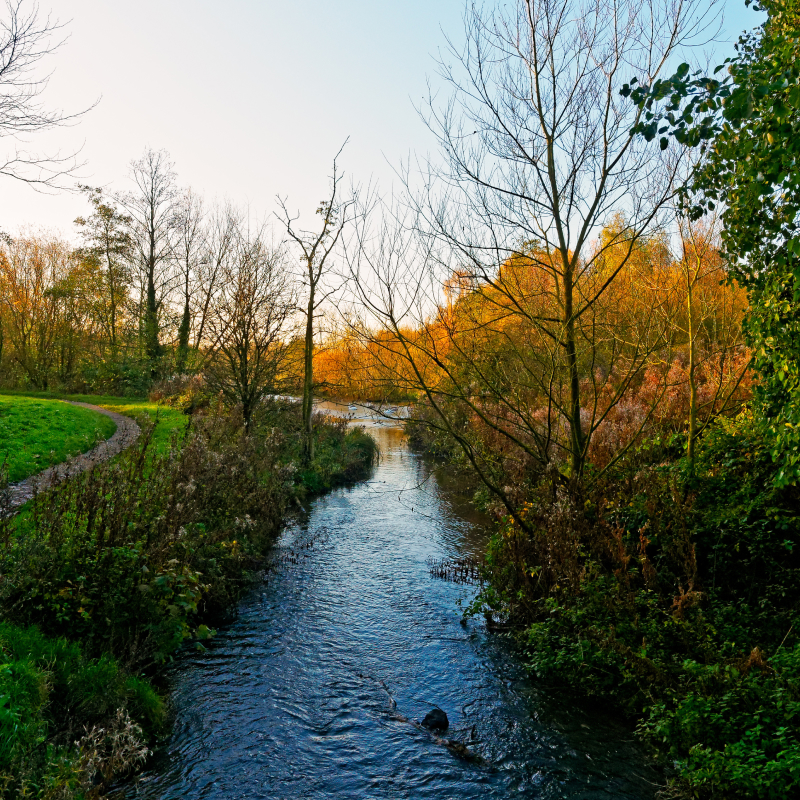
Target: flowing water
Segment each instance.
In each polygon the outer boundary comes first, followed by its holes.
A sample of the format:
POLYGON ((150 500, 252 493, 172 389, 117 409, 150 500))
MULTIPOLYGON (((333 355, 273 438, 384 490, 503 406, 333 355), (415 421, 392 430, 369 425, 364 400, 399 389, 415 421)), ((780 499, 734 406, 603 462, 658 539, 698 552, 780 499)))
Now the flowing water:
POLYGON ((475 590, 431 577, 425 560, 481 554, 487 537, 478 520, 444 488, 425 462, 409 450, 400 429, 372 426, 383 455, 370 480, 314 500, 308 513, 286 529, 276 547, 274 572, 241 603, 236 621, 219 631, 206 653, 183 656, 170 676, 176 718, 172 735, 150 762, 148 770, 120 793, 126 797, 192 800, 203 798, 269 798, 314 800, 326 798, 653 798, 657 779, 627 726, 608 712, 591 711, 564 692, 541 690, 526 676, 512 647, 474 620, 462 625, 458 602, 468 602, 475 590), (443 738, 465 743, 475 758, 460 758, 446 743, 415 724, 435 705, 447 712, 451 726, 443 738))

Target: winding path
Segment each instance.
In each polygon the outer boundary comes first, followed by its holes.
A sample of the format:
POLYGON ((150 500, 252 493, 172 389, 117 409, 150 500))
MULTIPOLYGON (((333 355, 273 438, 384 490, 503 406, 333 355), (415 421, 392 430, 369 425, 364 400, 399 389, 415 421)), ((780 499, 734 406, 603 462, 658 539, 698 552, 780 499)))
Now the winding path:
POLYGON ((60 401, 85 408, 102 414, 113 420, 117 426, 115 433, 109 438, 101 442, 89 451, 75 456, 21 481, 8 486, 6 502, 3 503, 5 513, 12 513, 29 500, 38 492, 58 484, 65 480, 89 469, 95 465, 112 457, 133 444, 142 432, 136 422, 121 414, 91 404, 74 401, 60 401))

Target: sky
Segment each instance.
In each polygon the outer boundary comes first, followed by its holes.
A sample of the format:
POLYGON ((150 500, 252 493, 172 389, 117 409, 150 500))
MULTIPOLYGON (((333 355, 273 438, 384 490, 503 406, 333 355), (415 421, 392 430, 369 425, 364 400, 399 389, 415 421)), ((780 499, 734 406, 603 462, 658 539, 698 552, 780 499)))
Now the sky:
MULTIPOLYGON (((436 54, 446 46, 445 35, 459 40, 463 4, 458 0, 327 0, 135 0, 39 0, 40 10, 65 24, 66 42, 45 64, 52 73, 44 100, 69 112, 94 106, 72 127, 33 139, 28 146, 39 151, 81 149, 80 182, 112 189, 125 189, 129 163, 147 147, 169 150, 182 186, 248 207, 254 220, 273 214, 279 194, 313 226, 313 210, 326 193, 332 158, 349 136, 341 161, 347 175, 362 184, 372 180, 388 187, 395 167, 412 153, 427 153, 436 146, 415 109, 427 95, 429 79, 436 85, 436 54)), ((0 176, 0 230, 12 232, 33 224, 75 238, 73 219, 87 211, 87 201, 77 193, 40 194, 22 183, 0 176)), ((743 0, 724 0, 725 21, 723 38, 734 42, 742 30, 757 25, 761 16, 745 8, 743 0)), ((721 43, 716 53, 727 56, 730 47, 721 43)))

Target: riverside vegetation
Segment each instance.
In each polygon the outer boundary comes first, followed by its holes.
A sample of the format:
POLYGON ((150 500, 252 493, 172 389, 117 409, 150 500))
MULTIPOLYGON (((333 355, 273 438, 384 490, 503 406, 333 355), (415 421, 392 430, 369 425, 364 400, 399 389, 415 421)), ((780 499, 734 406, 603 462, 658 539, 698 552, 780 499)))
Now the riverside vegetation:
MULTIPOLYGON (((486 583, 468 613, 483 614, 520 645, 532 673, 624 707, 665 768, 664 798, 790 798, 800 794, 800 13, 798 0, 758 0, 766 21, 740 38, 734 55, 709 75, 677 61, 714 35, 708 4, 700 0, 517 0, 465 6, 463 44, 441 58, 439 76, 450 97, 433 90, 424 115, 441 155, 421 162, 422 183, 412 185, 411 168, 397 170, 405 188, 382 199, 366 190, 345 196, 337 163, 315 234, 283 214, 284 243, 228 203, 206 208, 195 192, 179 190, 168 154, 149 150, 131 165, 131 192, 84 188, 91 213, 76 220, 83 243, 77 249, 57 235, 27 232, 0 238, 0 386, 20 389, 152 394, 173 404, 127 455, 41 497, 0 531, 0 610, 3 616, 5 791, 50 797, 96 793, 112 773, 143 758, 145 737, 162 725, 163 704, 141 676, 186 642, 201 646, 213 618, 240 594, 288 503, 368 465, 374 450, 363 434, 311 423, 311 391, 417 406, 408 429, 416 445, 461 466, 476 486, 475 500, 498 520, 484 566, 486 583), (303 415, 262 398, 303 390, 303 415), (193 412, 191 428, 164 431, 184 411, 193 412)), ((26 69, 46 52, 32 47, 26 69)))
MULTIPOLYGON (((797 487, 775 487, 778 468, 772 460, 763 423, 746 412, 713 426, 702 439, 693 463, 685 458, 685 435, 670 433, 646 439, 581 496, 580 505, 563 489, 546 482, 531 483, 519 474, 505 475, 526 494, 519 513, 534 533, 527 533, 479 489, 475 501, 495 512, 499 521, 482 570, 488 582, 465 613, 484 615, 516 642, 535 677, 613 702, 638 721, 638 731, 665 765, 671 785, 662 796, 788 798, 800 783, 800 643, 798 637, 800 590, 800 494, 797 487)), ((410 423, 416 444, 471 471, 457 449, 431 434, 423 420, 410 423)))
POLYGON ((301 466, 302 416, 292 403, 263 402, 246 434, 240 417, 219 407, 188 417, 177 408, 115 398, 114 406, 151 412, 140 418, 144 431, 138 443, 114 459, 36 497, 17 517, 0 519, 0 644, 3 654, 0 670, 0 787, 3 797, 97 797, 113 778, 143 763, 153 740, 167 725, 167 706, 157 687, 158 668, 185 646, 200 647, 261 568, 266 553, 288 510, 311 494, 366 474, 376 455, 374 441, 362 431, 335 420, 320 420, 315 429, 315 459, 301 466))

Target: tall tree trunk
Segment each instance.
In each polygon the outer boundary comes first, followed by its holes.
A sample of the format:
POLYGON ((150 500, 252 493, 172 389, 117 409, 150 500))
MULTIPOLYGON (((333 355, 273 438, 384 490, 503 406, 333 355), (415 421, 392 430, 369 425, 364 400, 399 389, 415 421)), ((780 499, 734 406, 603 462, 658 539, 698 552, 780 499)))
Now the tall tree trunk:
POLYGON ((110 299, 110 341, 113 359, 116 361, 117 353, 117 328, 116 285, 114 275, 113 261, 107 244, 106 247, 106 258, 108 282, 110 299))
POLYGON ((694 321, 693 286, 693 281, 690 276, 688 284, 687 299, 689 346, 689 387, 690 391, 689 402, 689 424, 687 450, 687 455, 692 469, 695 455, 695 442, 697 434, 697 401, 696 370, 696 351, 694 321))
POLYGON ((149 274, 146 298, 145 319, 145 341, 146 355, 151 361, 153 370, 157 369, 157 362, 160 355, 159 334, 157 315, 157 308, 155 287, 151 276, 149 274))
POLYGON ((179 374, 184 372, 188 360, 190 327, 190 312, 188 300, 185 303, 181 321, 178 331, 178 341, 176 359, 176 370, 179 374))
POLYGON ((304 356, 304 368, 303 399, 302 404, 304 435, 305 439, 304 446, 304 455, 308 463, 314 458, 313 425, 312 419, 313 403, 313 323, 315 294, 312 274, 312 279, 307 310, 304 356))
POLYGON ((150 250, 148 262, 147 285, 145 316, 145 349, 147 358, 150 362, 151 376, 155 377, 158 371, 161 352, 159 340, 159 332, 155 283, 156 252, 155 237, 153 232, 151 232, 150 250))
POLYGON ((564 279, 564 324, 565 348, 569 378, 569 394, 570 456, 571 478, 579 478, 582 473, 584 458, 584 440, 580 413, 581 409, 580 384, 578 366, 574 313, 573 282, 573 273, 571 268, 565 270, 564 279))
POLYGON ((178 341, 176 363, 176 370, 179 374, 184 372, 188 360, 191 322, 190 307, 189 278, 189 272, 187 268, 184 274, 184 307, 181 321, 178 332, 178 341))

